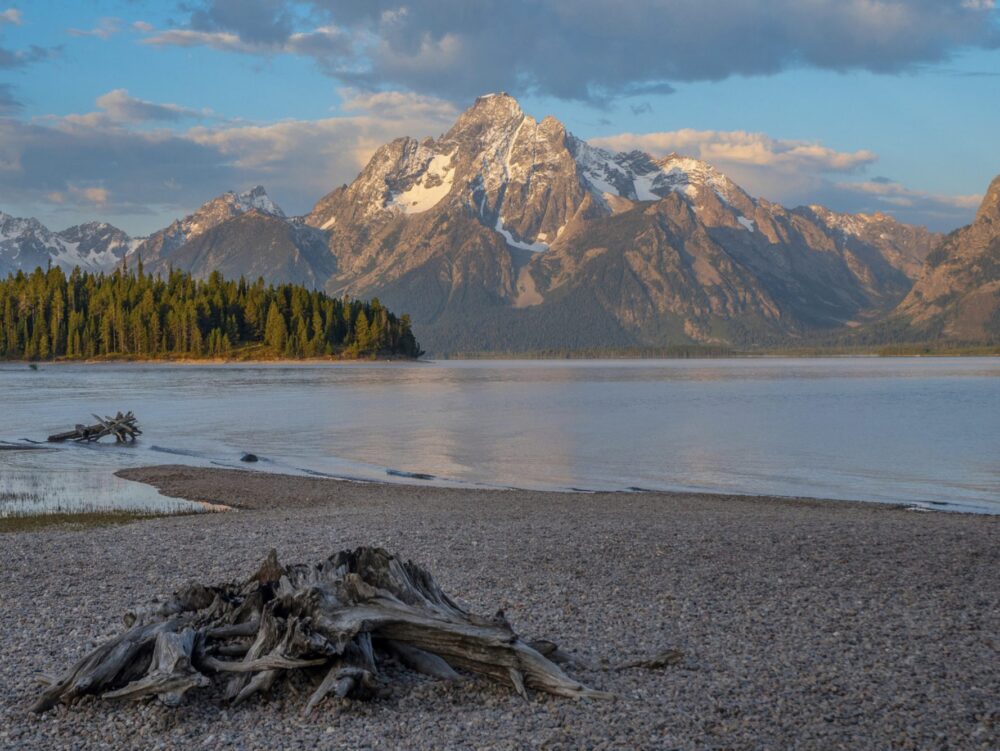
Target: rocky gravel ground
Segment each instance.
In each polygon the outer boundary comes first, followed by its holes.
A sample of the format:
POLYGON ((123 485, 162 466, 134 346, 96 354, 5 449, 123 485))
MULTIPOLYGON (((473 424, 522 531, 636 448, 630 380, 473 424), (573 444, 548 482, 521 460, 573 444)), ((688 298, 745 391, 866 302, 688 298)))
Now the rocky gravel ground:
POLYGON ((577 494, 452 490, 347 483, 231 471, 162 467, 128 471, 127 477, 153 482, 169 494, 241 506, 237 512, 165 518, 112 527, 0 535, 0 749, 520 749, 1000 749, 1000 518, 917 512, 879 505, 672 494, 577 494), (501 606, 522 636, 551 638, 592 663, 592 668, 570 671, 588 685, 617 693, 617 701, 573 701, 534 694, 527 702, 503 688, 475 678, 456 684, 438 683, 401 670, 389 676, 390 695, 370 703, 327 701, 311 716, 300 715, 310 687, 297 685, 232 709, 208 693, 178 708, 88 700, 35 717, 26 710, 36 691, 33 675, 60 671, 97 642, 119 632, 124 610, 193 578, 209 583, 245 576, 273 546, 285 562, 312 561, 360 544, 377 544, 424 564, 447 590, 477 611, 491 613, 501 606), (660 670, 600 668, 673 648, 684 652, 680 663, 660 670))

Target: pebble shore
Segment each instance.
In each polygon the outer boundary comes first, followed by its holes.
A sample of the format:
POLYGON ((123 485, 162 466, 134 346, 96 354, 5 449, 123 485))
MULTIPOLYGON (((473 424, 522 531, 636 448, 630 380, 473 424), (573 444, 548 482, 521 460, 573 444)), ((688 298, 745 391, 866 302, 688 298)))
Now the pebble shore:
POLYGON ((0 749, 603 749, 999 749, 1000 745, 1000 517, 915 512, 878 504, 661 493, 574 494, 454 489, 354 483, 236 471, 165 466, 124 471, 121 476, 155 485, 168 495, 234 506, 234 512, 160 518, 119 526, 0 535, 0 749), (427 567, 448 592, 477 612, 503 611, 525 638, 549 638, 591 665, 568 671, 591 687, 613 692, 618 700, 577 702, 533 693, 530 702, 480 678, 447 685, 402 671, 392 676, 390 695, 371 703, 328 700, 309 716, 300 715, 310 687, 303 684, 233 709, 208 696, 172 710, 155 704, 118 704, 92 699, 39 716, 28 714, 38 673, 59 673, 95 644, 121 631, 122 612, 193 579, 209 583, 247 576, 273 546, 283 562, 310 562, 361 544, 382 546, 427 567), (659 670, 601 668, 670 649, 681 650, 682 660, 659 670))

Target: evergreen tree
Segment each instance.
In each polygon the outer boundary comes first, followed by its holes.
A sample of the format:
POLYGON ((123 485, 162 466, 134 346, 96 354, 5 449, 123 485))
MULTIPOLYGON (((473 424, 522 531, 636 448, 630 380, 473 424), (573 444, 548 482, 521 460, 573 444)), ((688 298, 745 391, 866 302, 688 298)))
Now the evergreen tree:
POLYGON ((268 312, 267 321, 265 329, 265 343, 277 353, 284 353, 287 341, 287 330, 284 318, 276 302, 272 301, 268 312))
POLYGON ((355 335, 354 344, 357 352, 363 354, 369 353, 372 349, 373 339, 367 316, 363 310, 358 315, 355 324, 355 335))

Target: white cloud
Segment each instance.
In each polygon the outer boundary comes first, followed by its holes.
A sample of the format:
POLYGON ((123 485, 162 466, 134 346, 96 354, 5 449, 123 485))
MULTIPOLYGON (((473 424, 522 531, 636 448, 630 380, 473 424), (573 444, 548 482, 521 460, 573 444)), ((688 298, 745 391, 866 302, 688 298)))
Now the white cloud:
MULTIPOLYGON (((323 58, 335 57, 346 52, 351 45, 349 37, 335 27, 325 26, 310 31, 293 33, 283 39, 272 41, 250 40, 232 31, 210 31, 191 29, 171 29, 159 31, 143 40, 144 44, 162 47, 170 46, 185 47, 206 46, 220 51, 262 55, 295 54, 323 58)), ((154 28, 147 24, 143 31, 152 32, 154 28)))
POLYGON ((765 134, 740 131, 682 130, 641 134, 626 133, 592 139, 592 144, 617 151, 637 149, 661 156, 671 152, 679 152, 718 164, 735 164, 795 171, 808 170, 816 172, 853 172, 876 161, 878 156, 870 151, 839 152, 816 142, 773 138, 765 134))
POLYGON ((450 123, 459 115, 458 111, 453 104, 439 98, 407 92, 395 91, 367 92, 351 88, 342 88, 337 91, 342 98, 341 108, 346 111, 357 111, 388 118, 409 120, 417 117, 435 119, 450 123))
POLYGON ((70 194, 79 198, 98 207, 104 207, 108 202, 110 194, 107 189, 99 187, 82 187, 71 185, 68 189, 70 194))
POLYGON ((884 178, 850 181, 844 177, 861 173, 878 162, 878 155, 870 150, 839 151, 814 141, 775 138, 766 134, 739 131, 682 130, 641 134, 626 133, 591 139, 592 144, 616 151, 641 150, 659 157, 674 152, 704 160, 721 170, 752 194, 792 207, 817 202, 839 211, 871 213, 877 211, 894 214, 899 220, 948 230, 969 222, 982 197, 971 195, 951 196, 918 191, 884 178))
POLYGON ((207 46, 217 50, 248 53, 261 52, 259 46, 245 42, 236 33, 224 32, 209 32, 181 29, 160 31, 156 35, 143 40, 143 43, 155 46, 171 46, 186 47, 207 46))
POLYGON ((983 195, 943 195, 910 189, 899 183, 884 179, 859 182, 840 182, 835 185, 840 190, 866 195, 891 206, 906 208, 920 208, 944 210, 956 210, 975 211, 982 201, 983 195))
POLYGON ((277 202, 293 213, 306 213, 322 195, 341 184, 353 180, 378 146, 398 137, 436 135, 446 130, 457 114, 451 105, 425 96, 388 92, 373 96, 344 90, 351 114, 314 121, 288 121, 259 125, 210 124, 179 130, 149 127, 157 120, 168 120, 182 108, 135 99, 120 89, 99 97, 100 112, 43 119, 28 123, 0 119, 0 205, 24 215, 34 215, 54 226, 92 219, 98 206, 102 217, 132 232, 147 232, 160 227, 224 191, 264 183, 277 202))
POLYGON ((113 36, 121 31, 121 20, 117 18, 102 18, 99 22, 98 26, 92 29, 86 30, 71 28, 66 31, 69 35, 79 37, 94 37, 106 40, 113 36))
POLYGON ((130 96, 126 89, 115 89, 97 98, 96 103, 103 110, 114 120, 120 122, 139 122, 156 120, 165 121, 171 121, 189 118, 202 118, 211 116, 211 112, 206 110, 199 111, 182 107, 175 104, 160 104, 140 99, 130 96))
POLYGON ((201 120, 215 118, 214 113, 210 110, 197 110, 185 108, 175 104, 162 104, 136 98, 130 95, 126 89, 115 89, 98 97, 95 101, 99 111, 82 114, 72 114, 56 118, 46 118, 63 125, 70 124, 82 126, 110 128, 130 123, 158 122, 171 122, 189 119, 201 120))
POLYGON ((870 150, 838 151, 815 141, 775 138, 763 133, 682 129, 682 130, 642 134, 626 133, 591 139, 593 144, 616 151, 641 150, 659 157, 674 152, 704 160, 721 170, 752 194, 782 203, 793 205, 810 201, 812 196, 827 186, 830 173, 856 173, 877 161, 877 155, 870 150))
POLYGON ((291 204, 302 210, 337 185, 353 180, 379 146, 402 135, 422 136, 439 134, 449 127, 458 114, 450 103, 424 96, 401 92, 383 92, 376 94, 360 94, 351 90, 342 90, 344 108, 353 114, 312 121, 288 121, 265 125, 247 125, 219 128, 196 128, 188 132, 187 136, 200 145, 211 147, 227 158, 234 168, 248 175, 248 182, 263 182, 278 195, 293 195, 291 204))
POLYGON ((0 27, 6 24, 15 25, 21 25, 22 21, 22 15, 20 10, 14 8, 10 8, 0 12, 0 27))

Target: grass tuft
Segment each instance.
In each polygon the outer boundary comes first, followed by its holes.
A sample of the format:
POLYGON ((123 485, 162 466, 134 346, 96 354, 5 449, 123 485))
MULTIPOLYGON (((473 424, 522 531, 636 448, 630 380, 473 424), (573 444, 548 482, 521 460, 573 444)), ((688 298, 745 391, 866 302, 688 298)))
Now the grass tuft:
POLYGON ((56 513, 28 514, 0 517, 0 533, 20 533, 42 531, 54 528, 63 528, 69 530, 83 530, 99 527, 128 524, 133 522, 178 515, 158 513, 121 511, 104 512, 56 513))

